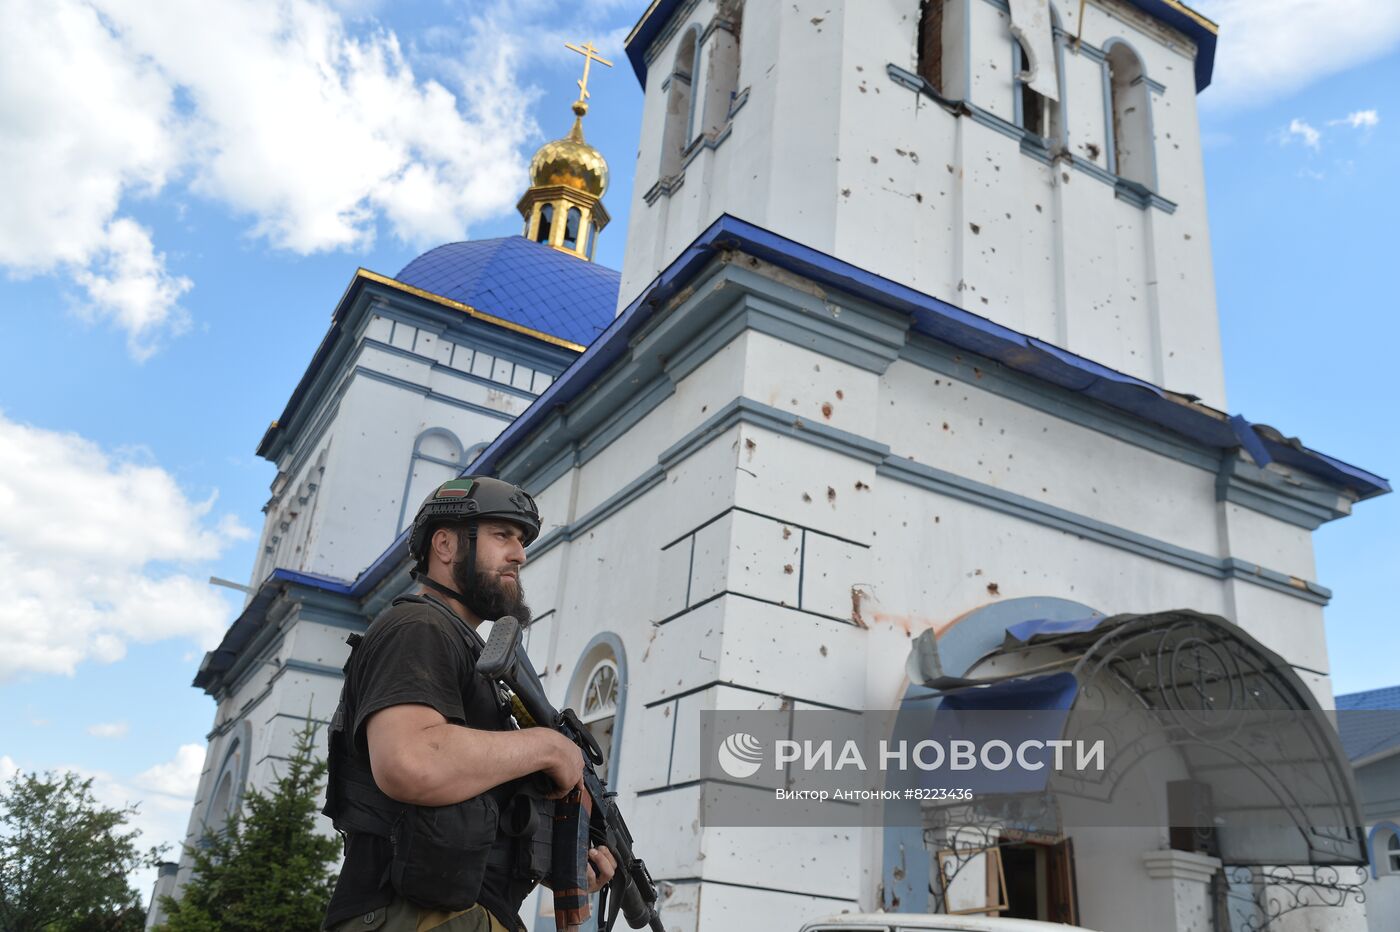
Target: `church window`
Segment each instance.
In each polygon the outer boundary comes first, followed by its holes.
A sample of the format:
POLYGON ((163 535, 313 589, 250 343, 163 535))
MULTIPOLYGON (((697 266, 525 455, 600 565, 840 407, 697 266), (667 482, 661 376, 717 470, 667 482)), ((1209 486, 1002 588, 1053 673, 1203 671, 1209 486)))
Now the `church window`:
POLYGON ((621 656, 621 644, 614 634, 604 633, 597 638, 585 652, 576 669, 567 693, 567 704, 578 713, 579 719, 597 741, 603 752, 604 763, 598 770, 604 779, 615 780, 618 755, 617 737, 626 694, 626 668, 621 656))
POLYGON ((724 24, 711 30, 703 51, 705 62, 705 98, 701 126, 691 134, 712 136, 722 130, 729 120, 731 108, 737 95, 740 63, 740 33, 743 7, 742 3, 721 4, 719 15, 724 24))
POLYGON ((1369 838, 1369 854, 1375 877, 1400 876, 1400 830, 1393 823, 1381 822, 1372 829, 1369 838))
POLYGON ((600 660, 590 673, 584 687, 580 720, 598 742, 604 753, 605 763, 603 776, 606 780, 606 760, 610 755, 618 702, 619 678, 616 663, 610 657, 600 660))
POLYGON ((671 177, 681 170, 683 155, 694 136, 695 106, 692 79, 697 61, 701 33, 699 27, 695 26, 681 38, 669 81, 666 118, 662 139, 661 177, 671 177))
POLYGON ((580 209, 576 207, 570 207, 566 216, 565 230, 563 236, 563 245, 572 250, 577 249, 582 215, 580 209))
POLYGON ((226 752, 215 783, 215 790, 204 819, 204 833, 210 835, 222 832, 226 826, 230 817, 238 805, 241 794, 235 788, 235 783, 243 778, 242 767, 242 740, 235 738, 226 752))
POLYGON ((221 832, 225 828, 230 814, 229 810, 232 793, 232 776, 226 772, 222 778, 213 798, 205 825, 206 834, 215 835, 221 832))
POLYGON ((1014 63, 1015 85, 1017 97, 1016 103, 1017 123, 1031 134, 1042 137, 1046 136, 1047 112, 1049 101, 1029 85, 1024 76, 1030 71, 1029 57, 1020 40, 1013 39, 1014 54, 1014 63))
POLYGON ((1109 155, 1109 168, 1121 178, 1138 183, 1149 189, 1155 189, 1154 154, 1152 150, 1149 90, 1141 59, 1125 41, 1115 39, 1106 44, 1106 69, 1111 127, 1111 145, 1109 155))
POLYGON ((437 485, 460 475, 463 465, 463 447, 454 433, 442 428, 430 428, 419 435, 415 442, 405 486, 404 496, 401 506, 397 530, 401 531, 411 521, 419 505, 437 485))
POLYGON ((535 241, 541 243, 548 243, 553 225, 554 211, 554 204, 546 204, 541 208, 538 226, 535 237, 535 241))
POLYGON ((937 93, 944 93, 944 85, 942 72, 943 62, 943 19, 945 0, 921 0, 917 44, 918 73, 937 93))

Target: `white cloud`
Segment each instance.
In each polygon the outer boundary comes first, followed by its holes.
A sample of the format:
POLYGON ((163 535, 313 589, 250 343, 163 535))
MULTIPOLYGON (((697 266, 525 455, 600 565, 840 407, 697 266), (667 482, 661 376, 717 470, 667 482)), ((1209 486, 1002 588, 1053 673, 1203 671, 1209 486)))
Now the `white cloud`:
POLYGON ((0 203, 0 263, 19 273, 50 271, 60 263, 84 264, 107 243, 107 228, 127 191, 159 190, 179 158, 171 125, 173 90, 151 63, 135 58, 103 24, 96 10, 77 0, 0 0, 0 21, 4 22, 9 53, 0 58, 0 162, 11 180, 0 203))
POLYGON ((351 0, 333 6, 319 0, 247 0, 209 4, 152 4, 143 0, 0 0, 10 55, 0 56, 0 161, 12 177, 25 179, 0 198, 0 265, 13 275, 64 274, 87 293, 86 315, 121 328, 136 359, 145 358, 188 320, 178 303, 192 283, 168 268, 149 231, 129 218, 130 203, 177 182, 249 219, 252 234, 295 254, 366 246, 382 220, 403 240, 421 245, 464 236, 473 223, 509 211, 521 191, 527 144, 536 131, 527 111, 534 93, 517 82, 522 42, 497 19, 513 15, 511 5, 499 2, 474 15, 439 54, 457 63, 454 89, 415 74, 394 33, 364 19, 376 4, 351 0))
POLYGON ((1380 56, 1400 44, 1400 4, 1353 0, 1203 0, 1192 5, 1219 24, 1220 30, 1212 88, 1202 97, 1202 107, 1221 108, 1244 106, 1284 96, 1330 74, 1340 72, 1380 56))
POLYGON ((111 662, 123 657, 128 643, 186 636, 212 647, 226 624, 230 606, 190 567, 218 556, 232 540, 246 538, 250 533, 232 518, 213 519, 214 496, 193 502, 166 471, 127 455, 111 454, 79 436, 44 430, 11 421, 0 411, 0 639, 7 647, 0 655, 0 683, 22 673, 71 673, 85 660, 111 662))
POLYGON ((19 768, 14 759, 7 755, 0 755, 0 784, 5 784, 18 772, 19 768))
POLYGON ((14 182, 0 200, 0 265, 19 276, 65 271, 83 284, 92 303, 81 309, 89 319, 111 321, 127 333, 133 354, 141 358, 181 319, 175 304, 189 283, 164 271, 164 257, 154 252, 147 233, 132 221, 115 217, 124 198, 160 190, 178 162, 180 145, 173 121, 173 89, 149 62, 133 57, 89 5, 71 0, 0 0, 0 15, 10 53, 0 57, 0 163, 14 182))
POLYGON ((87 733, 92 736, 103 738, 123 738, 129 733, 129 724, 124 721, 117 722, 93 724, 87 728, 87 733))
POLYGON ((1286 143, 1296 137, 1302 141, 1304 145, 1315 150, 1320 147, 1320 132, 1316 129, 1301 119, 1294 118, 1290 123, 1286 133, 1281 140, 1286 143))
POLYGON ((173 759, 156 765, 144 771, 135 778, 135 782, 140 788, 192 802, 196 793, 206 754, 206 746, 194 743, 181 745, 173 759))
POLYGON ((1327 125, 1345 125, 1355 128, 1372 128, 1378 125, 1380 121, 1377 109, 1368 109, 1370 110, 1355 111, 1340 119, 1329 121, 1327 125))
POLYGON ((118 218, 107 225, 103 246, 94 255, 91 267, 77 270, 73 278, 86 290, 91 304, 79 308, 80 313, 93 318, 110 318, 126 333, 129 353, 138 361, 144 361, 156 351, 163 336, 176 336, 188 327, 188 316, 177 302, 193 285, 187 277, 170 275, 165 268, 165 256, 155 252, 148 231, 130 219, 118 218))
POLYGON ((186 90, 192 104, 191 169, 194 189, 254 218, 254 232, 280 247, 300 253, 365 245, 373 236, 375 220, 383 215, 403 239, 413 241, 459 237, 470 223, 509 210, 525 167, 521 146, 532 129, 515 78, 517 52, 509 36, 473 35, 468 41, 474 65, 462 100, 436 81, 419 79, 405 59, 396 34, 377 28, 352 34, 338 11, 313 0, 251 0, 241 3, 159 6, 140 0, 96 0, 137 54, 151 58, 171 83, 186 90))

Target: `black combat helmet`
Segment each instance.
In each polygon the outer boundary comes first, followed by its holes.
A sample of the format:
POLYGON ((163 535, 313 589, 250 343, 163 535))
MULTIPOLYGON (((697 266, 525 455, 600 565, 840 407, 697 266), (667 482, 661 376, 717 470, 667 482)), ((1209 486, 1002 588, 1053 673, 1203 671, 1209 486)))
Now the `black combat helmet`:
POLYGON ((421 567, 426 561, 429 541, 435 528, 441 525, 484 519, 506 520, 521 526, 524 532, 523 545, 528 546, 538 537, 541 527, 539 512, 533 498, 522 489, 510 483, 488 476, 472 477, 468 476, 443 482, 424 500, 415 517, 409 544, 409 556, 421 567))

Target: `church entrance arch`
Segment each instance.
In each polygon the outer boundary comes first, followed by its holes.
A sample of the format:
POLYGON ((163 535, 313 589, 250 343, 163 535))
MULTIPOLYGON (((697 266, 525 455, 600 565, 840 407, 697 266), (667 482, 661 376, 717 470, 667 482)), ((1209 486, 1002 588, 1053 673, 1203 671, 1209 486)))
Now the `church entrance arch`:
MULTIPOLYGON (((903 711, 924 724, 954 716, 1010 710, 1021 716, 1044 710, 1045 739, 1102 738, 1108 751, 1106 767, 1047 771, 1040 783, 1011 790, 976 790, 974 803, 922 803, 916 823, 931 861, 927 874, 911 863, 912 839, 886 829, 886 908, 955 912, 982 912, 1076 922, 1073 858, 1069 836, 1116 840, 1118 858, 1134 862, 1169 838, 1171 849, 1216 865, 1206 871, 1218 920, 1261 930, 1292 908, 1345 904, 1360 888, 1346 880, 1344 869, 1366 863, 1355 788, 1338 737, 1305 684, 1284 660, 1224 618, 1183 610, 1145 615, 1023 620, 1004 626, 1000 645, 984 652, 960 675, 948 675, 947 658, 961 668, 966 656, 917 643, 910 660, 911 677, 922 678, 927 695, 912 687, 903 711), (891 902, 889 881, 902 882, 913 906, 891 902), (1059 901, 1050 895, 1052 874, 1061 880, 1059 901), (926 897, 913 887, 928 877, 926 897)), ((886 824, 909 826, 912 813, 902 813, 886 824)))

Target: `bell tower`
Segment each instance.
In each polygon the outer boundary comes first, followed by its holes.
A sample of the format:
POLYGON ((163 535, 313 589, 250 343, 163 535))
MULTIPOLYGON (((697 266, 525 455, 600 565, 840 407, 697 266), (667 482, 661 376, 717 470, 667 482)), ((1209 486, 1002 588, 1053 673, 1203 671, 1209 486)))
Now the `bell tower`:
POLYGON ((1225 396, 1196 99, 1210 81, 1217 26, 1176 0, 787 0, 781 4, 728 0, 656 0, 629 36, 626 53, 645 95, 619 307, 625 306, 717 219, 726 214, 1095 362, 1224 408, 1225 396))
POLYGON ((581 121, 588 111, 587 86, 590 64, 595 61, 610 68, 612 63, 600 57, 592 43, 588 42, 581 46, 566 44, 567 48, 584 56, 584 73, 578 84, 580 93, 572 108, 575 118, 572 128, 565 137, 547 143, 535 153, 530 165, 531 185, 517 205, 525 224, 523 235, 527 238, 588 261, 592 260, 598 235, 611 219, 600 201, 608 185, 608 166, 602 155, 585 141, 581 121))

